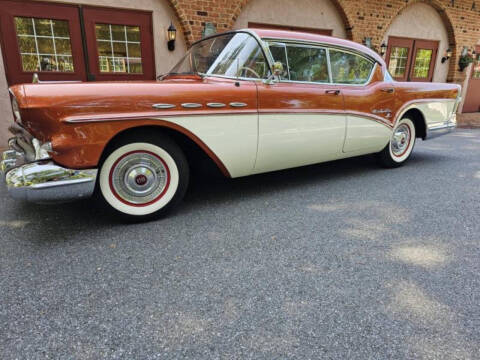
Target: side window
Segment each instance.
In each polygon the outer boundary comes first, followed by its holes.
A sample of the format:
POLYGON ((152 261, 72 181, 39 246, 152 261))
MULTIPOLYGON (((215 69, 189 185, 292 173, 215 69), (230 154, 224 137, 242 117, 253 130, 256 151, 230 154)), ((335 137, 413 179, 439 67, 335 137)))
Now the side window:
POLYGON ((325 83, 329 83, 328 66, 326 51, 324 48, 304 46, 286 44, 272 43, 270 46, 270 50, 274 60, 282 63, 284 67, 284 72, 281 76, 281 79, 285 80, 306 82, 325 83))
POLYGON ((374 63, 361 56, 337 50, 330 49, 330 57, 332 76, 333 82, 339 84, 365 84, 369 79, 374 66, 374 63))
POLYGON ((328 68, 328 64, 326 54, 326 50, 322 48, 287 46, 287 50, 289 66, 290 80, 299 81, 323 83, 329 83, 328 68))

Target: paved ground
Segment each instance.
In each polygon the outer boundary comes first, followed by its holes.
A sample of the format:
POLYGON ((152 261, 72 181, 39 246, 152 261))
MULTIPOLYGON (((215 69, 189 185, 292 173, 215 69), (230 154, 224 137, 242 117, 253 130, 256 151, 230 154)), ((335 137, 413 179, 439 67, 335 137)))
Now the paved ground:
POLYGON ((123 226, 94 209, 89 202, 47 207, 15 203, 0 191, 0 359, 160 359, 179 358, 202 359, 394 359, 479 359, 480 351, 480 130, 466 130, 429 142, 420 142, 408 166, 394 170, 379 169, 370 157, 360 158, 236 180, 196 182, 182 207, 168 219, 145 224, 123 226))

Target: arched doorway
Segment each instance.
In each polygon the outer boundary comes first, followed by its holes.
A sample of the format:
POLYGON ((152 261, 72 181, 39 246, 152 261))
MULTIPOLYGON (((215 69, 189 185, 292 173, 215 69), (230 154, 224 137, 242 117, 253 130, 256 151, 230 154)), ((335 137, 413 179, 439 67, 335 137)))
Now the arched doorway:
POLYGON ((386 61, 393 76, 400 81, 423 81, 446 82, 449 71, 449 63, 441 61, 449 47, 454 47, 453 31, 448 32, 451 25, 444 15, 440 15, 439 11, 431 5, 423 2, 418 2, 405 8, 393 20, 386 32, 383 41, 388 45, 386 57, 386 61))
POLYGON ((331 0, 300 0, 295 2, 290 0, 250 0, 245 6, 239 15, 235 23, 234 29, 238 29, 252 27, 268 27, 280 29, 297 30, 312 32, 329 35, 341 38, 347 38, 347 26, 344 20, 344 15, 339 10, 337 5, 331 0))

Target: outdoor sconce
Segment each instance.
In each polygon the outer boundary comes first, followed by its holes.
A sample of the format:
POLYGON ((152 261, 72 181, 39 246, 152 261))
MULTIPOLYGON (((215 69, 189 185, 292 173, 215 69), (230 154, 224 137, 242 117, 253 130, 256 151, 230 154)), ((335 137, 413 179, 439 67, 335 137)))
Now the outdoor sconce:
POLYGON ((171 23, 167 30, 167 35, 168 41, 167 46, 168 44, 168 50, 171 51, 175 50, 175 46, 176 34, 177 31, 173 23, 171 23))
POLYGON ((449 47, 446 51, 445 55, 443 56, 441 60, 442 64, 444 63, 451 58, 452 54, 452 51, 449 47))
POLYGON ((382 43, 380 47, 381 50, 380 51, 381 56, 383 57, 385 54, 387 49, 387 45, 384 43, 382 43))

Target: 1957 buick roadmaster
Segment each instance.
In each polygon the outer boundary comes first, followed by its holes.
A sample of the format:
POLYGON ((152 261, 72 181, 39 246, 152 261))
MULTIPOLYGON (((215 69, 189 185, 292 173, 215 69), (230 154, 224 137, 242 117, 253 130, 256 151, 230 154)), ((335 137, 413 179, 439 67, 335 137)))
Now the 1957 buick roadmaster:
POLYGON ((249 29, 218 34, 195 43, 180 62, 168 73, 154 81, 140 82, 43 83, 17 85, 10 88, 15 122, 11 127, 13 135, 1 164, 9 192, 15 198, 39 202, 62 201, 91 196, 96 192, 101 200, 116 213, 139 220, 163 215, 182 199, 188 186, 190 169, 196 162, 199 155, 209 157, 226 177, 238 177, 367 154, 375 154, 384 167, 399 167, 410 157, 417 138, 425 140, 450 131, 456 126, 456 110, 460 100, 460 85, 447 84, 395 82, 389 74, 384 60, 375 52, 357 43, 319 35, 293 32, 249 29))

